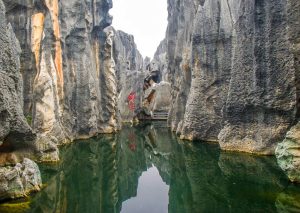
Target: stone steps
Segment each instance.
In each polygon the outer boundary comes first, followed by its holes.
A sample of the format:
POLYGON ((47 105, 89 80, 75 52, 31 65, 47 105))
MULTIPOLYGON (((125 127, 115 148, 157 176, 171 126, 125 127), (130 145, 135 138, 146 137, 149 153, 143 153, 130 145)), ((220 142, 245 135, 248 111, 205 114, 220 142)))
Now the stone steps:
POLYGON ((152 120, 167 120, 168 118, 168 112, 154 112, 152 118, 152 120))
POLYGON ((152 116, 153 117, 149 116, 141 115, 139 116, 139 120, 167 120, 168 118, 168 112, 154 112, 152 116))

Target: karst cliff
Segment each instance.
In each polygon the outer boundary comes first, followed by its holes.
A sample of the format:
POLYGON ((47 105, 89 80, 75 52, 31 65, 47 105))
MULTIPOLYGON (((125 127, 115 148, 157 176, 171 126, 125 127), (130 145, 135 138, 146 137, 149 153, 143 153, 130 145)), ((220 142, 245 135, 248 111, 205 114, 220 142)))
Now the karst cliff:
POLYGON ((256 1, 240 0, 236 1, 226 0, 168 0, 169 23, 166 35, 167 71, 167 75, 172 87, 172 104, 169 119, 170 127, 183 139, 218 142, 222 150, 249 152, 249 153, 273 155, 278 144, 283 141, 276 152, 281 166, 292 173, 299 172, 300 141, 295 132, 297 127, 290 132, 284 141, 286 133, 299 120, 299 51, 300 27, 299 23, 300 13, 299 14, 300 4, 298 0, 286 0, 256 1))
POLYGON ((37 148, 41 155, 41 161, 48 161, 58 160, 57 146, 75 139, 91 137, 99 133, 110 133, 116 131, 117 127, 116 108, 116 78, 114 70, 114 63, 112 54, 113 30, 107 27, 111 24, 112 17, 107 13, 112 6, 112 1, 70 1, 46 0, 44 1, 4 1, 6 8, 7 20, 12 26, 22 49, 20 60, 24 86, 24 115, 29 118, 31 126, 37 135, 37 148))
MULTIPOLYGON (((1 166, 4 166, 0 173, 3 177, 0 182, 1 186, 0 199, 13 198, 23 196, 34 190, 38 190, 41 183, 39 170, 35 163, 26 158, 44 162, 53 162, 59 160, 59 146, 77 139, 86 139, 101 133, 113 133, 121 128, 121 122, 129 116, 124 111, 128 110, 126 103, 128 94, 132 91, 142 91, 144 76, 143 72, 144 61, 137 49, 133 37, 121 31, 117 31, 111 27, 112 18, 108 12, 113 2, 104 0, 94 1, 31 1, 0 1, 1 23, 1 38, 0 71, 1 79, 0 138, 1 166), (25 182, 15 178, 11 178, 6 175, 14 172, 34 184, 20 185, 23 191, 14 188, 14 183, 25 182), (30 174, 18 172, 31 167, 33 167, 30 174), (131 88, 125 88, 133 82, 137 84, 131 88), (131 76, 128 83, 126 75, 131 76)), ((132 112, 130 119, 134 116, 132 112)))
POLYGON ((23 112, 23 84, 22 77, 19 71, 20 67, 19 54, 20 56, 21 51, 19 43, 15 36, 11 25, 6 22, 4 5, 2 1, 0 1, 0 201, 9 198, 19 198, 24 196, 33 191, 38 191, 41 186, 41 176, 37 164, 25 157, 31 153, 34 148, 34 143, 36 136, 27 122, 23 112), (18 153, 14 153, 14 149, 18 149, 18 153))

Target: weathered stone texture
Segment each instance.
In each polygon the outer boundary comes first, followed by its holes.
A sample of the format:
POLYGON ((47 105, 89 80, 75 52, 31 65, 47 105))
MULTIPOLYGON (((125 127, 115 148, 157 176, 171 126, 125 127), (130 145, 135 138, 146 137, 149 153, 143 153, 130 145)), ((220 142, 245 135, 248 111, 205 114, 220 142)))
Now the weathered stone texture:
POLYGON ((299 38, 297 23, 300 15, 297 11, 297 2, 292 0, 288 1, 277 0, 267 1, 250 1, 242 0, 236 1, 218 0, 214 1, 210 0, 194 1, 168 0, 169 22, 166 39, 167 43, 168 74, 172 87, 172 96, 173 102, 169 119, 169 124, 183 139, 219 142, 222 149, 264 154, 274 154, 276 145, 283 139, 285 134, 296 119, 298 89, 299 57, 296 49, 299 38))
POLYGON ((155 83, 150 87, 146 90, 145 89, 143 100, 144 100, 143 105, 144 110, 150 114, 153 115, 155 112, 160 113, 164 112, 167 113, 169 112, 171 103, 171 87, 170 83, 162 81, 157 84, 158 83, 155 83))
POLYGON ((141 71, 127 70, 122 70, 120 76, 120 80, 117 84, 121 85, 120 91, 118 97, 118 111, 120 115, 120 118, 122 122, 129 122, 133 121, 136 117, 138 111, 142 105, 143 91, 143 81, 146 75, 146 73, 141 71), (129 95, 134 95, 134 99, 133 100, 129 100, 129 95))
POLYGON ((287 175, 292 182, 296 182, 300 183, 300 123, 299 123, 291 129, 287 134, 285 140, 278 145, 276 149, 276 155, 279 166, 287 173, 287 175))
POLYGON ((22 49, 21 62, 21 69, 24 81, 24 109, 25 115, 33 118, 32 127, 37 133, 38 139, 36 143, 42 160, 47 161, 58 160, 58 152, 56 146, 75 139, 91 137, 99 133, 111 133, 117 131, 118 123, 116 114, 117 100, 115 65, 113 58, 113 29, 104 29, 111 24, 112 19, 108 12, 113 2, 104 0, 90 1, 82 1, 74 0, 68 1, 48 0, 23 2, 17 0, 11 1, 5 0, 8 20, 12 25, 22 49))
MULTIPOLYGON (((144 59, 137 49, 133 36, 120 31, 116 31, 111 26, 112 18, 108 12, 112 5, 112 0, 80 1, 76 0, 66 1, 51 0, 34 1, 4 0, 7 18, 20 42, 21 49, 16 49, 21 56, 21 62, 15 66, 21 66, 24 92, 18 91, 18 99, 24 110, 26 117, 30 118, 30 125, 37 134, 37 139, 34 144, 38 152, 39 161, 55 161, 59 160, 58 146, 76 139, 82 139, 91 137, 101 133, 114 133, 120 128, 120 121, 134 118, 135 112, 131 113, 126 106, 127 97, 132 91, 137 94, 136 109, 141 105, 144 75, 142 71, 144 67, 144 59)), ((31 131, 30 127, 26 124, 27 128, 31 131)), ((22 83, 22 79, 16 83, 22 83)))
POLYGON ((165 38, 160 44, 157 49, 154 55, 154 57, 150 64, 150 67, 149 67, 151 71, 157 70, 160 71, 161 79, 163 81, 168 81, 168 74, 167 69, 168 65, 167 52, 167 41, 165 38))
POLYGON ((19 73, 20 65, 19 56, 21 51, 19 43, 14 34, 10 24, 7 24, 5 16, 5 9, 2 1, 0 1, 0 145, 4 142, 17 147, 21 147, 33 145, 33 143, 35 136, 27 122, 23 114, 22 103, 23 96, 22 79, 20 72, 19 73))
POLYGON ((36 149, 35 144, 36 136, 25 117, 23 111, 23 80, 20 71, 20 58, 21 48, 10 24, 8 24, 5 15, 5 8, 2 0, 0 0, 0 200, 12 199, 26 196, 32 191, 39 191, 41 184, 41 180, 39 168, 34 162, 26 158, 28 156, 32 157, 36 149))
POLYGON ((136 116, 138 110, 142 105, 143 88, 144 78, 146 77, 146 73, 144 69, 144 60, 142 56, 138 50, 134 40, 134 37, 122 31, 115 31, 114 44, 113 53, 114 51, 114 59, 116 62, 116 70, 117 82, 118 96, 117 100, 118 104, 118 111, 121 121, 126 122, 131 122, 136 116), (134 100, 129 100, 128 98, 130 94, 135 96, 134 100))
POLYGON ((0 167, 0 201, 8 198, 13 199, 21 198, 27 196, 31 192, 35 191, 39 191, 42 185, 41 175, 37 164, 30 160, 26 158, 24 158, 23 162, 17 164, 13 167, 0 167))
MULTIPOLYGON (((300 183, 300 124, 298 123, 287 133, 285 140, 278 145, 276 149, 276 155, 279 166, 284 170, 291 181, 300 183)), ((289 32, 288 36, 291 43, 291 52, 294 59, 293 64, 295 68, 296 74, 295 80, 297 92, 297 108, 299 109, 299 95, 300 84, 299 80, 300 68, 300 24, 299 20, 300 14, 299 15, 300 7, 300 2, 296 0, 287 0, 288 25, 289 32)), ((297 116, 299 122, 299 111, 298 109, 297 116)))
POLYGON ((288 37, 286 5, 286 1, 275 0, 273 1, 265 1, 249 2, 243 7, 243 1, 233 17, 237 17, 233 31, 233 50, 231 76, 229 88, 226 103, 224 110, 225 125, 219 136, 221 148, 228 150, 238 150, 242 151, 266 154, 273 154, 277 143, 281 141, 291 124, 294 122, 296 113, 296 86, 295 84, 296 72, 294 65, 294 58, 290 51, 291 49, 291 44, 288 37), (247 13, 247 17, 242 15, 247 13))
POLYGON ((172 86, 172 100, 173 98, 171 109, 169 115, 169 124, 173 131, 181 132, 181 128, 188 96, 191 82, 191 66, 190 62, 191 58, 191 36, 193 28, 193 21, 194 21, 197 9, 193 1, 189 0, 185 1, 173 0, 168 0, 168 26, 166 34, 167 44, 168 72, 169 77, 168 82, 170 82, 172 86))
POLYGON ((134 36, 119 30, 117 30, 116 32, 115 30, 114 45, 114 58, 117 63, 116 64, 116 71, 117 75, 118 75, 122 74, 120 72, 127 70, 136 71, 143 71, 144 60, 142 55, 141 54, 138 50, 134 40, 134 36))
POLYGON ((230 15, 228 5, 223 1, 206 1, 203 6, 199 5, 194 22, 194 28, 192 34, 191 62, 192 76, 190 92, 188 98, 186 112, 183 121, 183 125, 181 134, 181 138, 190 139, 199 139, 209 141, 216 141, 219 132, 222 126, 222 107, 226 98, 226 90, 229 80, 231 57, 231 38, 232 24, 230 21, 230 15))

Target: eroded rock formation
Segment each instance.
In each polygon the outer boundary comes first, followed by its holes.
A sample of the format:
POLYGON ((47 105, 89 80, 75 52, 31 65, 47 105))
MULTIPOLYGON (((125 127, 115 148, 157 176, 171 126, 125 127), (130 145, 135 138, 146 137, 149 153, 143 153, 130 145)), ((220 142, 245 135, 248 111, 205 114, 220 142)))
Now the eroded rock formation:
POLYGON ((148 58, 145 59, 144 64, 147 74, 144 80, 143 89, 143 101, 140 112, 138 117, 142 120, 167 120, 170 109, 172 98, 171 93, 171 89, 172 91, 171 85, 168 81, 168 76, 167 69, 168 65, 167 52, 167 48, 166 50, 167 45, 166 40, 163 40, 158 47, 151 62, 148 58))
POLYGON ((149 63, 150 67, 149 65, 150 70, 160 70, 161 80, 167 82, 168 80, 168 74, 167 70, 168 66, 167 49, 167 41, 165 38, 160 44, 155 52, 153 60, 149 63))
POLYGON ((298 3, 294 0, 284 1, 279 0, 267 1, 246 1, 206 0, 200 1, 184 0, 168 0, 169 22, 167 33, 168 76, 173 88, 173 103, 169 119, 170 126, 184 139, 220 142, 221 149, 273 155, 278 142, 282 141, 287 131, 296 120, 298 90, 299 52, 296 48, 299 37, 299 27, 296 23, 300 16, 298 3))
MULTIPOLYGON (((291 181, 300 183, 300 130, 299 123, 292 127, 291 129, 287 134, 285 140, 279 144, 276 150, 276 154, 278 162, 281 167, 287 174, 291 181)), ((300 28, 299 17, 300 3, 299 1, 289 0, 287 5, 288 21, 289 37, 292 44, 291 51, 293 55, 294 59, 293 64, 295 68, 297 74, 295 80, 297 87, 297 100, 299 101, 299 88, 300 54, 300 28)), ((299 120, 299 110, 297 114, 298 122, 299 120)), ((299 108, 299 102, 297 102, 298 106, 299 108)))
MULTIPOLYGON (((131 120, 134 116, 135 109, 131 110, 126 102, 130 93, 136 93, 136 102, 134 107, 139 108, 141 105, 144 74, 143 69, 144 65, 142 56, 138 51, 133 36, 120 31, 115 31, 110 25, 113 18, 107 13, 112 6, 112 1, 101 0, 84 2, 75 0, 70 2, 45 0, 24 2, 16 0, 12 1, 5 0, 7 21, 13 26, 9 32, 14 31, 20 43, 20 48, 12 36, 10 42, 17 45, 10 50, 16 52, 16 63, 11 72, 21 69, 22 77, 17 73, 13 75, 18 90, 15 95, 5 95, 6 98, 12 98, 12 102, 18 100, 19 104, 15 104, 20 112, 16 111, 15 116, 21 116, 23 120, 19 125, 13 125, 3 124, 3 134, 7 139, 10 129, 23 127, 22 131, 32 133, 32 128, 37 135, 37 139, 26 140, 33 141, 40 161, 55 161, 59 160, 58 146, 69 142, 75 139, 85 139, 101 133, 113 133, 119 129, 121 120, 131 120), (24 118, 24 113, 30 126, 29 126, 24 118), (17 54, 21 54, 19 63, 17 54)), ((12 137, 18 137, 18 134, 11 134, 12 137)))
POLYGON ((161 119, 166 118, 168 117, 168 113, 170 109, 171 101, 171 87, 170 83, 162 81, 158 83, 153 82, 151 86, 147 89, 144 92, 143 101, 143 105, 142 109, 145 114, 151 117, 151 119, 161 119))
MULTIPOLYGON (((151 63, 148 57, 145 61, 137 49, 133 36, 115 30, 110 26, 112 20, 108 12, 112 5, 112 0, 63 1, 55 0, 27 1, 12 0, 3 0, 7 10, 0 0, 0 140, 1 166, 15 166, 1 168, 0 175, 10 173, 9 169, 17 171, 24 156, 8 153, 2 154, 1 149, 12 150, 26 148, 37 152, 40 161, 59 161, 58 146, 76 139, 86 139, 101 133, 115 133, 120 127, 121 121, 133 121, 142 107, 152 118, 154 112, 169 112, 169 125, 183 139, 219 142, 222 149, 262 154, 273 154, 278 143, 283 140, 286 133, 299 119, 300 26, 300 4, 298 0, 256 0, 168 0, 169 23, 165 39, 160 44, 151 63)), ((278 145, 276 153, 280 166, 285 170, 292 181, 300 181, 299 135, 299 125, 295 125, 290 131, 283 142, 278 145)), ((190 168, 187 174, 192 180, 195 166, 186 162, 190 168)), ((31 172, 36 175, 35 186, 39 186, 38 167, 31 172)), ((19 189, 24 188, 23 196, 32 190, 20 185, 19 189)), ((19 197, 3 191, 3 197, 19 197)), ((222 164, 223 172, 228 169, 222 164)), ((201 187, 192 192, 197 194, 201 187)))
POLYGON ((144 61, 142 56, 138 50, 134 40, 134 37, 122 31, 116 31, 114 41, 114 58, 116 62, 116 73, 118 81, 117 85, 118 89, 118 110, 121 122, 130 122, 134 120, 136 116, 138 109, 142 106, 143 86, 143 81, 146 76, 146 73, 144 69, 144 61))
POLYGON ((23 113, 23 86, 22 77, 20 71, 19 72, 20 66, 19 56, 21 52, 18 40, 17 40, 10 24, 7 24, 5 16, 5 9, 2 1, 0 1, 0 146, 4 143, 9 143, 21 147, 33 145, 33 143, 35 136, 30 126, 29 126, 23 113))
POLYGON ((32 156, 37 156, 38 161, 59 161, 59 155, 58 146, 76 139, 85 139, 101 133, 115 133, 120 127, 121 118, 119 114, 118 95, 128 85, 133 86, 136 91, 142 91, 144 76, 140 74, 143 68, 143 59, 136 47, 133 37, 121 32, 116 32, 111 26, 112 17, 107 13, 112 6, 112 0, 83 1, 61 1, 55 0, 29 1, 25 2, 16 0, 12 1, 4 0, 6 11, 1 1, 1 74, 1 106, 0 145, 4 142, 1 154, 1 166, 14 165, 29 155, 25 150, 18 148, 27 148, 32 156), (135 76, 128 83, 126 77, 121 78, 122 74, 135 76), (129 63, 130 75, 122 66, 129 63), (13 144, 19 150, 9 153, 13 144), (32 146, 31 151, 27 146, 32 146), (136 83, 135 87, 132 83, 136 83))
POLYGON ((297 90, 297 86, 295 82, 299 71, 295 66, 292 51, 292 42, 290 41, 288 24, 289 14, 286 12, 287 8, 287 3, 283 1, 258 1, 246 5, 245 11, 248 15, 244 19, 240 18, 244 12, 239 8, 233 15, 236 20, 233 30, 233 40, 231 75, 227 98, 224 108, 225 125, 219 135, 220 144, 223 149, 230 150, 238 150, 257 153, 268 154, 273 154, 278 142, 282 141, 288 129, 292 125, 296 118, 297 90))
POLYGON ((29 195, 29 193, 35 191, 39 191, 42 185, 41 175, 38 167, 36 163, 26 158, 24 158, 23 162, 17 164, 13 167, 0 167, 0 201, 7 199, 15 199, 24 197, 29 195))
POLYGON ((278 161, 279 166, 286 172, 288 176, 291 181, 300 183, 300 125, 299 123, 291 129, 287 134, 285 140, 278 145, 276 150, 276 154, 278 161))
POLYGON ((117 95, 115 65, 113 57, 113 29, 107 28, 111 23, 112 19, 108 12, 112 6, 112 2, 103 0, 91 1, 67 1, 50 0, 24 2, 20 1, 5 1, 8 20, 12 25, 20 44, 22 50, 21 59, 21 70, 24 81, 24 111, 26 116, 32 118, 32 127, 39 137, 36 143, 42 161, 53 161, 58 160, 58 153, 57 146, 75 139, 86 138, 93 136, 99 133, 112 133, 118 129, 117 110, 117 95))
POLYGON ((3 2, 0 0, 0 201, 7 199, 18 198, 28 195, 30 192, 39 190, 41 185, 41 178, 38 166, 32 161, 23 156, 33 156, 35 149, 34 143, 35 143, 36 136, 27 122, 23 112, 23 83, 20 71, 20 64, 19 57, 21 50, 17 39, 10 24, 7 24, 5 14, 5 8, 3 2))

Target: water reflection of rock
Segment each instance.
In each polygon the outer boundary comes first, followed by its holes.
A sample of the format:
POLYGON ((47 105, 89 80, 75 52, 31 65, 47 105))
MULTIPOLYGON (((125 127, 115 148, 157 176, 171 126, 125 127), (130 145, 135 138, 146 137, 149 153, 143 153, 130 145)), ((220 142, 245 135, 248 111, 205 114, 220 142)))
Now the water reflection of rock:
POLYGON ((121 132, 114 136, 108 135, 76 143, 62 152, 62 163, 55 168, 54 173, 49 176, 49 172, 43 172, 47 167, 41 167, 43 173, 48 174, 44 179, 49 185, 33 199, 32 212, 107 212, 120 212, 124 201, 137 196, 137 192, 139 179, 144 171, 153 166, 157 168, 164 182, 170 186, 169 193, 169 212, 187 213, 192 212, 221 212, 237 212, 250 210, 257 211, 265 210, 271 212, 295 209, 299 207, 298 201, 300 192, 292 193, 287 180, 277 165, 275 160, 269 157, 259 157, 240 154, 219 152, 218 146, 213 144, 191 144, 178 142, 177 137, 159 123, 144 124, 134 128, 125 126, 121 132))
POLYGON ((75 212, 115 212, 118 199, 117 175, 116 154, 117 156, 116 141, 116 137, 112 136, 105 136, 104 138, 92 139, 72 145, 67 151, 63 153, 62 163, 55 176, 54 176, 49 180, 45 189, 34 198, 31 212, 75 212))
MULTIPOLYGON (((42 166, 41 168, 44 174, 48 174, 44 179, 47 183, 47 187, 40 193, 36 195, 31 205, 32 207, 30 212, 96 212, 120 212, 122 204, 127 199, 137 196, 138 181, 143 172, 154 164, 158 168, 165 182, 169 182, 168 161, 165 157, 170 153, 171 146, 163 143, 168 137, 167 135, 158 140, 151 141, 157 145, 153 147, 148 143, 155 138, 149 139, 156 136, 155 130, 152 126, 137 128, 124 128, 117 136, 103 136, 74 144, 62 151, 62 163, 56 167, 42 166), (52 173, 49 178, 49 169, 52 169, 52 173)), ((164 132, 170 132, 166 128, 164 132)))
POLYGON ((217 145, 203 145, 195 146, 192 144, 181 144, 178 148, 177 155, 174 155, 172 161, 173 163, 178 157, 177 162, 175 162, 171 168, 177 172, 172 175, 172 179, 170 187, 170 212, 176 212, 176 209, 180 209, 181 212, 205 212, 208 210, 212 212, 218 212, 221 208, 223 213, 227 211, 227 205, 222 186, 223 179, 220 177, 221 173, 219 167, 217 166, 219 153, 217 145), (184 196, 183 198, 180 197, 182 192, 184 196), (177 167, 178 163, 181 167, 177 167))
POLYGON ((290 212, 288 213, 298 213, 300 210, 300 188, 292 184, 286 189, 277 196, 276 203, 277 212, 284 213, 290 212))
POLYGON ((148 167, 154 165, 158 170, 160 175, 165 183, 169 185, 171 172, 170 157, 173 151, 172 141, 169 139, 172 137, 172 133, 167 128, 163 128, 160 123, 156 123, 156 125, 146 125, 139 128, 144 130, 143 134, 146 148, 145 153, 148 167))
POLYGON ((223 174, 224 180, 224 191, 231 211, 235 212, 244 211, 250 207, 255 212, 259 212, 263 209, 272 212, 276 212, 276 208, 274 204, 276 199, 276 195, 282 191, 287 183, 287 180, 282 172, 276 164, 276 159, 264 156, 254 156, 242 154, 221 152, 219 160, 219 166, 223 174))
POLYGON ((138 180, 142 173, 142 172, 147 170, 146 160, 144 152, 145 148, 145 145, 142 139, 142 133, 137 130, 138 129, 132 128, 127 128, 125 127, 120 133, 118 137, 118 146, 117 163, 118 161, 117 169, 119 177, 118 180, 118 190, 119 194, 118 207, 121 211, 122 202, 132 197, 137 196, 138 180))

